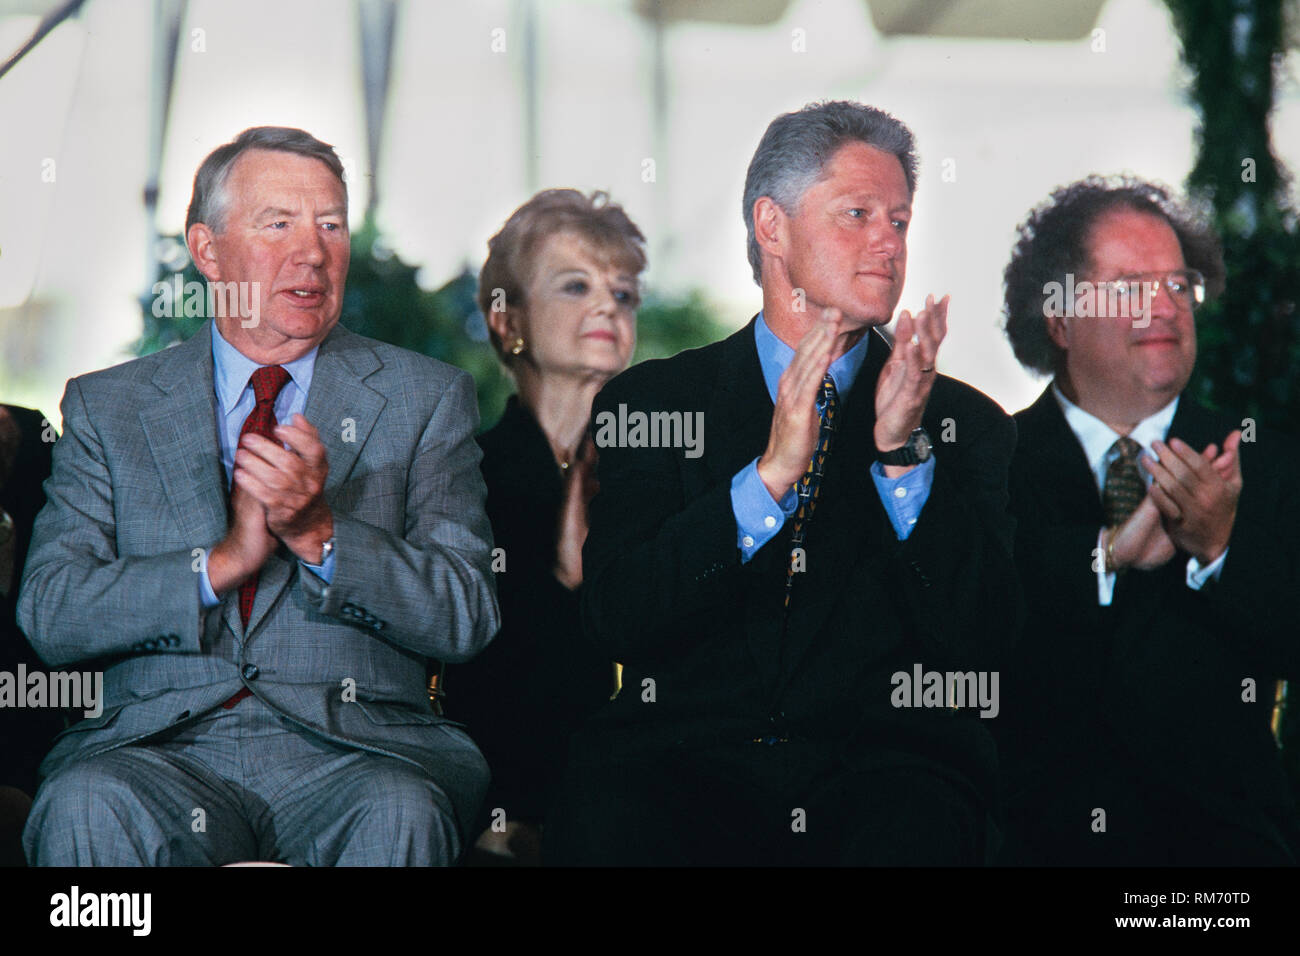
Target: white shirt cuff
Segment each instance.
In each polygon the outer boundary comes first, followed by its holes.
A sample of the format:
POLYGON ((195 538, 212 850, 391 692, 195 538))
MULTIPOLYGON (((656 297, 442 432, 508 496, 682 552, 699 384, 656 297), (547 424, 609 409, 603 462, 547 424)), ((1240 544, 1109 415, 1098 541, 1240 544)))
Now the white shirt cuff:
POLYGON ((1221 555, 1208 565, 1202 567, 1199 561, 1194 557, 1189 558, 1186 575, 1186 582, 1188 587, 1197 591, 1201 590, 1205 583, 1212 580, 1218 581, 1228 550, 1226 548, 1221 555))
POLYGON ((1116 574, 1105 572, 1106 561, 1105 557, 1106 539, 1106 528, 1100 528, 1096 546, 1101 550, 1101 560, 1095 563, 1097 567, 1098 601, 1099 606, 1108 606, 1112 603, 1116 574))

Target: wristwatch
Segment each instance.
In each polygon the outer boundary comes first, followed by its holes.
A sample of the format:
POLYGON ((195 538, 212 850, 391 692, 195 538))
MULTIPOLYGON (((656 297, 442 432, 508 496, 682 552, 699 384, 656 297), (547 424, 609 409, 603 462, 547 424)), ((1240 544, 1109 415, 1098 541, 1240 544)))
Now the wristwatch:
POLYGON ((876 461, 886 465, 909 466, 925 462, 932 457, 932 444, 929 436, 925 429, 918 427, 911 432, 905 444, 900 448, 887 452, 876 450, 876 461))

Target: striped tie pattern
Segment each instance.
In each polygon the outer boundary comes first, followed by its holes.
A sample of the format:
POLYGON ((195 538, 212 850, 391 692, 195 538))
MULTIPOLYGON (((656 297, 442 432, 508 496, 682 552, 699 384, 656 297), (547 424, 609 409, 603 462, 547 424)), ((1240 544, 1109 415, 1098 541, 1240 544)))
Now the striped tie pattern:
POLYGON ((838 395, 832 378, 828 373, 823 380, 817 403, 820 417, 819 435, 807 469, 797 485, 799 503, 794 517, 791 558, 787 573, 784 606, 788 609, 796 569, 796 552, 803 548, 805 534, 819 497, 825 464, 838 423, 838 395))
POLYGON ((1140 444, 1128 437, 1121 437, 1112 445, 1108 454, 1116 455, 1107 468, 1102 500, 1107 527, 1116 527, 1122 524, 1137 508, 1146 494, 1145 484, 1138 469, 1138 457, 1142 449, 1140 444))

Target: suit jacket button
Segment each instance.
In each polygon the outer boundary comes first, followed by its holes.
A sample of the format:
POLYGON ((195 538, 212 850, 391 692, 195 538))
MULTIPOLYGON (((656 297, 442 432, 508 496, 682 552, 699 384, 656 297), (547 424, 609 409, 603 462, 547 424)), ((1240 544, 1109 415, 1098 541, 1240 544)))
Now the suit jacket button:
POLYGON ((258 676, 260 672, 256 664, 249 663, 244 665, 242 672, 242 676, 247 680, 255 680, 258 676))

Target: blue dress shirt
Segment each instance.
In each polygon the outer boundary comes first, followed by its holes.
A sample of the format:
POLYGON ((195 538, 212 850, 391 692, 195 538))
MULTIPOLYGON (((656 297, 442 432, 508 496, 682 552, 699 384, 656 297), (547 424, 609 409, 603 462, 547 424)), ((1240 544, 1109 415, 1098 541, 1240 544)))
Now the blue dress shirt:
MULTIPOLYGON (((212 346, 217 413, 217 429, 221 450, 221 457, 229 490, 232 480, 234 460, 243 423, 256 404, 250 381, 253 372, 260 366, 242 354, 224 339, 214 322, 212 326, 212 346)), ((304 413, 318 350, 318 346, 298 359, 283 366, 291 376, 277 397, 274 407, 276 421, 280 424, 290 424, 293 415, 304 413)), ((212 589, 208 575, 206 557, 199 574, 200 600, 204 608, 215 607, 221 601, 212 589)), ((328 583, 332 580, 335 558, 332 552, 321 565, 302 564, 328 583)))
MULTIPOLYGON (((797 507, 798 495, 792 486, 777 503, 758 475, 757 458, 735 475, 731 484, 731 498, 737 525, 737 545, 744 563, 778 533, 797 507)), ((873 481, 898 539, 906 540, 915 524, 930 493, 936 460, 932 457, 895 480, 887 477, 880 463, 874 462, 870 468, 873 481)), ((780 378, 796 352, 772 332, 760 311, 755 324, 755 342, 764 379, 771 399, 775 403, 780 378)), ((870 336, 870 330, 854 347, 833 362, 828 370, 843 405, 867 355, 870 336)))

